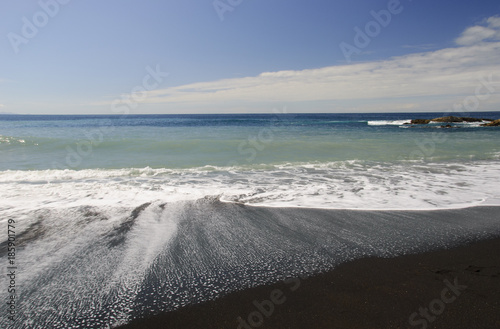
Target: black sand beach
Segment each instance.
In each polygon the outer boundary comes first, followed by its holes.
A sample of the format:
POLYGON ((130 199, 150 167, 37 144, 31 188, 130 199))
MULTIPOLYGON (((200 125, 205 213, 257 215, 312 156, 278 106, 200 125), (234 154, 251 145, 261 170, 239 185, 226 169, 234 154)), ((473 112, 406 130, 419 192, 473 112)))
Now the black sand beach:
MULTIPOLYGON (((120 329, 139 328, 307 328, 500 328, 500 238, 496 232, 495 238, 479 241, 464 240, 461 245, 427 252, 390 258, 369 257, 342 264, 327 272, 307 278, 294 278, 274 284, 238 291, 212 301, 186 307, 143 320, 135 320, 120 329)), ((440 214, 448 218, 455 213, 467 217, 472 221, 479 220, 483 215, 492 219, 498 218, 497 207, 477 207, 461 210, 422 212, 425 216, 440 214)))

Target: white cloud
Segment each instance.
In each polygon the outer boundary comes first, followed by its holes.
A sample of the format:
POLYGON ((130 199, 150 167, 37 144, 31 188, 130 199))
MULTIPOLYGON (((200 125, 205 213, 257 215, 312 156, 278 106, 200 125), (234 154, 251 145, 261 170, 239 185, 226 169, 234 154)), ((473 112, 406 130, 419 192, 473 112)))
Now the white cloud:
POLYGON ((459 101, 474 93, 481 78, 490 77, 496 87, 494 93, 498 95, 500 88, 500 42, 494 40, 500 39, 500 17, 491 17, 485 21, 487 26, 468 27, 457 40, 458 47, 418 53, 387 59, 389 60, 294 71, 265 72, 257 76, 196 83, 151 91, 142 103, 168 105, 193 108, 214 108, 235 104, 251 108, 253 104, 274 103, 327 102, 336 108, 343 108, 347 111, 364 108, 368 110, 389 109, 400 110, 422 109, 430 111, 437 110, 428 106, 444 106, 444 102, 459 101))
POLYGON ((497 31, 493 29, 481 26, 474 26, 467 29, 456 41, 457 44, 462 45, 472 45, 487 39, 493 38, 497 35, 497 31))
POLYGON ((494 16, 485 20, 486 26, 478 25, 470 27, 465 30, 460 37, 455 40, 458 45, 466 46, 473 45, 486 40, 500 40, 500 17, 494 16))
POLYGON ((213 102, 232 101, 291 101, 336 100, 398 97, 466 93, 470 91, 471 85, 475 86, 478 77, 488 75, 492 72, 500 72, 500 42, 470 47, 445 49, 433 52, 415 54, 396 58, 385 61, 298 71, 265 72, 255 77, 222 80, 210 82, 197 83, 150 92, 146 102, 153 103, 213 102))
POLYGON ((489 18, 485 21, 488 23, 490 27, 495 28, 500 28, 500 17, 498 16, 494 16, 489 18))

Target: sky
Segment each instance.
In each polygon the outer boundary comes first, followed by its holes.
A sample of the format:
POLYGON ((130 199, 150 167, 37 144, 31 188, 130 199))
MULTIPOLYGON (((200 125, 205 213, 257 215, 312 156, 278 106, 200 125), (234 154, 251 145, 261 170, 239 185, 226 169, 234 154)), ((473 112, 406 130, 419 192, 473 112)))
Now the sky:
POLYGON ((206 113, 272 113, 273 109, 284 108, 291 113, 390 112, 500 111, 500 0, 302 0, 105 0, 44 0, 0 1, 0 112, 24 114, 161 114, 206 113))

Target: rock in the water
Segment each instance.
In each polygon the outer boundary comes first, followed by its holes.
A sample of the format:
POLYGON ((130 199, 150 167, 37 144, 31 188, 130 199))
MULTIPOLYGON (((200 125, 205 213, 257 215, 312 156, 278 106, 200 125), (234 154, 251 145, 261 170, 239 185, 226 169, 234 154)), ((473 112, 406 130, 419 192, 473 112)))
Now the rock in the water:
POLYGON ((500 119, 496 119, 498 120, 495 120, 491 122, 484 124, 481 125, 484 126, 500 126, 500 119))
POLYGON ((467 117, 445 116, 447 117, 443 117, 432 119, 431 118, 431 122, 451 123, 470 122, 471 122, 493 121, 489 119, 485 119, 468 117, 467 117))
POLYGON ((450 123, 457 122, 463 122, 462 118, 453 116, 447 116, 445 117, 435 118, 429 121, 434 122, 450 123))
MULTIPOLYGON (((484 124, 481 126, 498 126, 498 120, 485 119, 468 117, 444 116, 446 117, 442 117, 431 119, 414 119, 409 123, 405 123, 408 124, 418 124, 441 123, 452 123, 475 122, 492 121, 489 123, 484 124)), ((443 126, 444 127, 448 128, 449 127, 443 126)))
POLYGON ((428 119, 413 119, 412 121, 411 119, 411 124, 427 124, 431 121, 428 119))

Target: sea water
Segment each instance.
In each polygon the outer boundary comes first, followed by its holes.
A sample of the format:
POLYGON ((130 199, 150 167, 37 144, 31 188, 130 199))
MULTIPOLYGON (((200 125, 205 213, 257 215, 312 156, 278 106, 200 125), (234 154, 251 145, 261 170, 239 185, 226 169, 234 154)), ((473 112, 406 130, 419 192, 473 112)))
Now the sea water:
MULTIPOLYGON (((133 204, 155 200, 191 200, 215 194, 225 201, 235 201, 253 205, 372 209, 427 209, 473 205, 498 198, 498 181, 500 166, 500 129, 496 127, 481 127, 480 123, 454 124, 454 128, 442 128, 443 124, 417 125, 408 124, 412 118, 433 118, 440 114, 289 114, 278 112, 273 114, 233 115, 30 116, 0 116, 0 196, 5 210, 14 209, 19 202, 24 208, 27 198, 35 206, 50 203, 65 205, 114 202, 119 200, 133 204)), ((473 117, 498 119, 500 112, 474 113, 473 117)))
MULTIPOLYGON (((278 111, 272 114, 234 115, 31 116, 0 115, 0 223, 5 227, 12 222, 16 245, 17 314, 14 323, 2 316, 0 324, 17 328, 106 328, 126 323, 132 319, 218 297, 232 291, 275 281, 288 276, 317 273, 349 260, 369 255, 387 256, 444 246, 500 233, 500 222, 497 215, 483 216, 481 211, 468 207, 498 204, 500 197, 500 128, 482 127, 481 123, 453 124, 453 128, 442 128, 443 124, 410 125, 410 119, 440 117, 443 113, 359 114, 289 114, 278 111)), ((0 237, 0 260, 4 270, 8 264, 8 237, 6 233, 0 237)), ((0 296, 7 301, 9 278, 2 271, 0 296)), ((478 118, 499 119, 500 112, 470 114, 478 118)))

